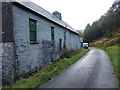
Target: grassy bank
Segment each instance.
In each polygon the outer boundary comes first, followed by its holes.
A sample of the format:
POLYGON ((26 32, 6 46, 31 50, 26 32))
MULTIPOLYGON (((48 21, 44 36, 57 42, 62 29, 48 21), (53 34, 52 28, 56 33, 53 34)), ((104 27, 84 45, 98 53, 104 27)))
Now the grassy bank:
POLYGON ((120 56, 119 49, 120 51, 120 46, 117 45, 117 46, 106 47, 102 48, 104 47, 99 48, 102 49, 106 51, 110 58, 113 66, 116 73, 117 79, 118 77, 119 87, 120 85, 120 56))
MULTIPOLYGON (((38 72, 32 76, 27 79, 22 79, 19 81, 18 81, 12 85, 11 84, 10 88, 35 88, 41 86, 39 85, 44 85, 45 83, 53 78, 57 75, 62 71, 66 69, 68 67, 74 63, 87 53, 89 50, 87 49, 84 49, 80 50, 76 52, 75 51, 75 55, 73 55, 68 58, 61 59, 57 60, 54 62, 50 63, 50 64, 43 67, 42 69, 38 70, 38 72)), ((10 87, 5 87, 5 88, 9 88, 10 87)))

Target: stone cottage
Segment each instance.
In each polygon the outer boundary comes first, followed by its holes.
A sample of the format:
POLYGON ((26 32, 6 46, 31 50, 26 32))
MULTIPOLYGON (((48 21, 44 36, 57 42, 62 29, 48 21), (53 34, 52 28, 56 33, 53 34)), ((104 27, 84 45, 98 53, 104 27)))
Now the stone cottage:
POLYGON ((14 2, 1 2, 0 5, 0 60, 2 63, 2 74, 2 81, 3 85, 6 84, 11 84, 17 77, 21 78, 23 73, 33 71, 39 68, 60 57, 61 52, 64 52, 65 50, 78 49, 80 48, 80 42, 78 34, 72 27, 62 20, 62 18, 61 13, 60 13, 56 11, 52 14, 47 11, 39 6, 29 1, 30 2, 25 2, 14 0, 14 2))

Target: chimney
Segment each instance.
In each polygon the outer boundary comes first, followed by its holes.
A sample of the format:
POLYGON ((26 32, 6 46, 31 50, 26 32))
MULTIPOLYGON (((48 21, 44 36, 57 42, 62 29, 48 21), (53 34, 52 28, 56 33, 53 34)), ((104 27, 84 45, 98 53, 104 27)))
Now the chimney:
POLYGON ((62 18, 61 13, 60 13, 57 11, 56 11, 52 13, 54 16, 61 20, 62 20, 62 18))

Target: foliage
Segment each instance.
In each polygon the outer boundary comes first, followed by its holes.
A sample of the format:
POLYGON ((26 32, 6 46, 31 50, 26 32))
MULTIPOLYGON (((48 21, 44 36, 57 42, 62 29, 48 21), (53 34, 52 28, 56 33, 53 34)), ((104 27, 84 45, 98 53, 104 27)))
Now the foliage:
POLYGON ((83 30, 77 30, 78 34, 79 32, 79 37, 83 37, 83 30))
POLYGON ((97 21, 93 22, 93 23, 90 27, 90 24, 87 25, 85 30, 84 31, 84 42, 91 42, 96 39, 98 39, 98 38, 103 36, 103 34, 101 30, 98 25, 98 23, 100 22, 97 21))
POLYGON ((120 33, 115 33, 113 38, 108 38, 104 37, 100 39, 99 39, 96 41, 90 43, 89 45, 93 47, 107 47, 116 45, 120 45, 120 33))
MULTIPOLYGON (((117 11, 116 12, 112 6, 105 15, 101 16, 102 17, 98 20, 94 22, 93 23, 92 25, 88 24, 85 29, 84 32, 84 38, 85 42, 92 42, 92 41, 97 39, 103 36, 108 37, 108 38, 113 37, 113 34, 117 32, 120 32, 120 12, 117 11)), ((116 7, 117 9, 117 6, 116 7)))
POLYGON ((81 50, 69 50, 71 51, 62 52, 62 54, 60 56, 61 59, 67 58, 71 58, 71 57, 76 54, 81 50))
POLYGON ((108 41, 103 45, 106 47, 116 45, 118 44, 118 38, 114 38, 108 41))
POLYGON ((87 49, 82 49, 84 50, 79 50, 75 52, 75 55, 72 55, 71 58, 67 58, 56 60, 55 62, 51 62, 50 64, 45 66, 39 70, 38 71, 35 75, 32 76, 27 79, 22 79, 19 81, 15 82, 12 86, 4 87, 5 88, 34 88, 39 87, 39 86, 44 84, 48 81, 52 79, 62 71, 74 63, 87 53, 89 50, 87 49))

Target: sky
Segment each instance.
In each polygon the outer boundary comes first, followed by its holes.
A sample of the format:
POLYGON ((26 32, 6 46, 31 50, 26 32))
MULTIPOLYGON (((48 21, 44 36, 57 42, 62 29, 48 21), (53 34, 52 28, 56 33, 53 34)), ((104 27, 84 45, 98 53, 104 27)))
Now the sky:
POLYGON ((62 15, 62 20, 66 22, 76 30, 84 30, 86 26, 89 22, 91 25, 93 21, 94 23, 94 21, 99 19, 102 15, 104 15, 107 11, 112 5, 115 0, 29 0, 35 3, 51 13, 54 13, 52 12, 57 11, 61 13, 62 15))

